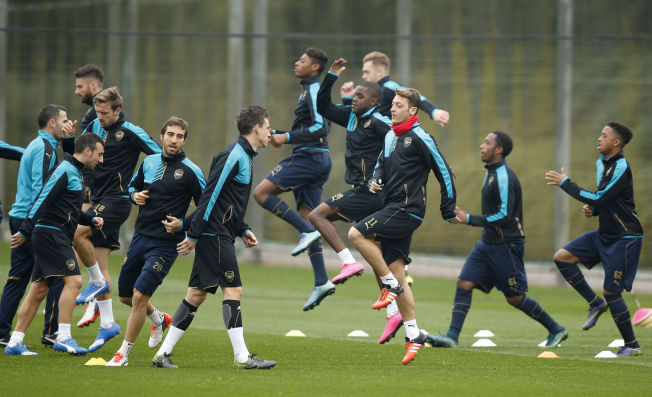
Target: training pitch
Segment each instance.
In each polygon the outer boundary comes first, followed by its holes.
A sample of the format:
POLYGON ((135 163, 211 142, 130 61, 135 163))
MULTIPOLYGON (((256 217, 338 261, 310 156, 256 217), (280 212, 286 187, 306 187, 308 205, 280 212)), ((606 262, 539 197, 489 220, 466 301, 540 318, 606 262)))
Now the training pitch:
MULTIPOLYGON (((368 266, 363 276, 351 279, 312 311, 302 313, 301 308, 312 288, 312 272, 306 258, 306 269, 295 269, 241 265, 244 286, 242 309, 246 343, 249 350, 264 359, 276 360, 279 364, 271 370, 234 370, 232 350, 222 320, 221 293, 209 297, 199 310, 193 323, 173 352, 173 362, 181 367, 177 370, 152 368, 150 361, 156 350, 146 347, 150 329, 148 320, 129 357, 129 367, 111 368, 84 365, 92 356, 109 360, 122 343, 129 310, 117 300, 117 287, 113 299, 114 314, 124 332, 92 355, 77 357, 47 349, 40 344, 43 315, 40 309, 24 339, 40 357, 0 357, 0 396, 53 395, 144 395, 307 396, 346 395, 402 396, 447 395, 573 395, 650 395, 652 382, 652 328, 634 328, 643 349, 643 356, 612 359, 598 359, 593 356, 604 350, 617 351, 606 346, 620 337, 609 313, 605 313, 592 330, 581 331, 587 308, 577 293, 567 288, 532 288, 529 293, 559 322, 569 330, 569 339, 554 351, 559 359, 536 358, 544 349, 536 346, 547 337, 547 331, 532 319, 508 305, 497 290, 487 295, 474 290, 473 303, 456 349, 423 348, 413 362, 406 366, 401 365, 404 349, 404 329, 399 330, 396 338, 386 345, 376 344, 385 322, 384 311, 373 311, 370 307, 378 296, 378 289, 368 266), (478 339, 473 336, 480 329, 492 330, 496 347, 470 347, 478 339), (366 338, 346 337, 353 330, 363 330, 370 335, 366 338), (307 337, 285 337, 286 332, 297 329, 307 337)), ((447 331, 455 286, 455 281, 417 278, 414 287, 418 325, 432 333, 447 331)), ((184 295, 192 263, 189 258, 180 258, 151 301, 158 309, 173 314, 184 295)), ((90 346, 96 334, 99 321, 82 330, 74 326, 83 313, 78 307, 73 316, 73 335, 82 346, 90 346)), ((111 255, 111 274, 116 284, 123 255, 111 255)), ((9 251, 4 244, 1 248, 0 275, 8 273, 9 251)), ((652 295, 637 296, 644 307, 652 307, 652 295)), ((632 314, 636 308, 630 295, 624 294, 632 314)))

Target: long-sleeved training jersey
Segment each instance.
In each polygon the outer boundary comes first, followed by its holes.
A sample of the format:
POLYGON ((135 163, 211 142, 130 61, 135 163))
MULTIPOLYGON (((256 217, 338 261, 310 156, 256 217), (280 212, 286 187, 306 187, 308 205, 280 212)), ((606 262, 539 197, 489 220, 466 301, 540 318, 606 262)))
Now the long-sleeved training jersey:
POLYGON ((352 185, 366 185, 373 175, 374 166, 382 149, 385 137, 391 126, 391 120, 377 112, 377 105, 358 117, 353 113, 350 106, 339 106, 332 103, 331 98, 331 88, 338 77, 335 73, 328 72, 320 89, 317 96, 317 110, 326 118, 347 129, 345 159, 346 170, 345 175, 345 182, 352 185))
POLYGON ((195 213, 186 217, 184 228, 188 230, 187 235, 189 239, 198 240, 202 235, 213 236, 218 235, 232 238, 243 235, 250 228, 244 221, 252 183, 252 165, 253 159, 256 154, 246 138, 240 136, 236 143, 231 144, 213 158, 206 187, 195 213))
POLYGON ((503 160, 497 163, 484 165, 487 171, 482 188, 482 215, 475 215, 467 214, 467 224, 474 226, 483 226, 482 240, 488 243, 496 244, 503 243, 524 243, 525 239, 523 229, 522 194, 520 182, 511 168, 503 160))
POLYGON ((43 227, 62 231, 71 243, 78 224, 90 225, 92 220, 91 216, 81 211, 83 199, 82 194, 82 171, 84 164, 66 152, 63 160, 55 167, 46 181, 36 200, 30 209, 28 215, 21 224, 18 232, 27 239, 32 233, 35 227, 43 227))
POLYGON ((206 185, 205 179, 201 169, 186 157, 186 153, 182 152, 172 157, 167 157, 162 154, 156 154, 146 157, 140 165, 129 185, 130 196, 133 202, 133 194, 147 189, 149 197, 144 206, 139 206, 139 211, 135 226, 135 232, 154 238, 164 240, 181 241, 185 237, 183 220, 189 207, 190 201, 194 199, 196 205, 199 204, 201 195, 206 185), (165 220, 168 214, 181 220, 182 226, 181 230, 174 234, 168 233, 161 221, 165 220))
POLYGON ((0 140, 0 158, 19 161, 21 158, 25 150, 24 148, 10 145, 0 140))
POLYGON ((410 130, 397 136, 392 129, 386 134, 383 150, 378 159, 373 178, 377 183, 381 180, 385 194, 385 207, 395 207, 402 208, 412 216, 422 220, 425 214, 426 206, 426 186, 430 170, 433 171, 440 185, 441 198, 440 209, 443 219, 447 221, 457 218, 454 212, 456 204, 456 192, 450 168, 437 146, 434 139, 421 128, 418 122, 410 130))
POLYGON ((596 162, 597 191, 593 192, 581 188, 567 177, 560 183, 560 187, 567 193, 576 199, 593 207, 593 214, 599 217, 599 230, 600 236, 608 240, 623 238, 639 237, 643 235, 642 225, 635 210, 633 179, 630 167, 622 151, 608 159, 602 156, 596 162))
MULTIPOLYGON (((128 197, 128 184, 132 177, 141 152, 151 155, 161 153, 161 147, 140 127, 136 126, 125 120, 124 113, 121 112, 118 121, 106 129, 102 128, 98 119, 93 120, 82 133, 93 133, 102 138, 105 144, 104 162, 97 165, 93 171, 84 175, 84 183, 90 190, 90 198, 92 202, 97 202, 106 197, 117 196, 128 197)), ((74 153, 74 138, 63 138, 63 152, 74 153)))

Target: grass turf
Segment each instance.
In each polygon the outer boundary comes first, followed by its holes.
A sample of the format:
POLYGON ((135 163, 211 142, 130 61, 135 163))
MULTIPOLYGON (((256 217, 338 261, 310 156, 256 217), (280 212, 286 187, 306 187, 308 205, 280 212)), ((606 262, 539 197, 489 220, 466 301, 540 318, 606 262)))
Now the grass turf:
MULTIPOLYGON (((574 291, 564 288, 532 288, 529 293, 559 322, 568 328, 570 336, 555 352, 560 359, 539 359, 535 357, 543 350, 536 345, 548 336, 543 327, 506 303, 501 293, 494 291, 488 296, 475 290, 473 304, 460 339, 460 349, 441 349, 423 348, 415 360, 407 366, 401 365, 404 331, 400 329, 396 339, 382 346, 376 343, 384 325, 384 311, 377 312, 369 309, 378 294, 375 282, 369 274, 350 280, 312 311, 302 313, 301 308, 312 287, 312 272, 308 270, 241 265, 244 288, 242 307, 247 347, 264 359, 275 359, 279 364, 270 371, 239 371, 232 368, 232 349, 222 321, 221 296, 210 296, 200 309, 193 323, 175 349, 173 359, 180 370, 152 369, 150 361, 156 350, 147 348, 148 322, 141 333, 129 357, 129 368, 88 367, 83 365, 91 356, 109 360, 122 341, 124 333, 96 353, 81 357, 74 357, 42 347, 39 340, 44 317, 39 311, 24 339, 40 357, 0 357, 0 395, 60 395, 66 393, 90 393, 94 395, 141 395, 190 393, 194 395, 248 395, 255 392, 264 395, 506 395, 647 395, 652 384, 652 329, 635 328, 645 355, 629 358, 593 359, 600 350, 617 350, 606 346, 620 335, 607 312, 589 332, 581 330, 587 307, 574 291), (472 348, 473 334, 480 329, 488 329, 495 333, 493 348, 472 348), (359 328, 370 334, 370 338, 347 338, 347 333, 359 328), (290 338, 283 335, 293 328, 306 333, 307 338, 290 338)), ((447 330, 455 285, 453 281, 418 278, 413 288, 417 300, 416 307, 419 326, 433 333, 447 330)), ((190 259, 180 258, 152 300, 156 308, 173 314, 184 295, 191 266, 190 259)), ((96 334, 99 321, 83 330, 73 326, 73 335, 82 346, 90 346, 96 334)), ((124 331, 129 310, 114 297, 114 315, 124 331)), ((122 256, 111 255, 111 273, 117 282, 122 256)), ((638 296, 644 306, 652 306, 652 296, 638 296)), ((635 308, 633 299, 626 297, 632 313, 635 308)), ((7 274, 8 266, 4 260, 0 274, 7 274)), ((72 321, 78 320, 82 312, 78 307, 72 321)), ((3 247, 2 258, 8 258, 8 251, 3 247)))

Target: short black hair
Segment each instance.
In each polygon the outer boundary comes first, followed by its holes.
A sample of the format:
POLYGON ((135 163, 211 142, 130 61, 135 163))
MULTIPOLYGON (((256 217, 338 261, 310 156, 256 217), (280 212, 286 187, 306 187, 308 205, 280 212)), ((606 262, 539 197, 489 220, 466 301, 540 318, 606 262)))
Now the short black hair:
POLYGON ((313 63, 319 63, 319 68, 318 73, 321 74, 325 68, 326 64, 328 60, 327 55, 323 50, 314 47, 310 47, 305 50, 305 54, 309 56, 313 61, 313 63))
POLYGON ((75 78, 93 78, 103 84, 104 74, 101 68, 94 64, 87 64, 77 69, 74 73, 75 78))
POLYGON ((628 127, 621 123, 616 121, 610 121, 607 125, 613 129, 619 136, 623 142, 623 147, 630 142, 633 136, 632 131, 628 127))
POLYGON ((236 117, 236 122, 238 130, 241 135, 246 135, 250 133, 255 125, 262 125, 264 121, 268 116, 266 109, 260 106, 254 105, 248 105, 241 110, 236 117))
POLYGON ((382 98, 382 89, 378 83, 374 82, 370 82, 364 81, 358 85, 364 87, 372 98, 377 98, 379 102, 382 98))
POLYGON ((104 141, 97 135, 93 133, 85 133, 75 140, 75 153, 79 154, 83 152, 86 148, 90 148, 92 151, 96 149, 97 142, 104 146, 104 141))
POLYGON ((511 137, 507 133, 500 131, 491 131, 496 137, 496 147, 502 147, 503 149, 502 153, 502 157, 505 158, 510 154, 513 148, 513 143, 511 137))
POLYGON ((38 115, 38 125, 41 130, 48 125, 49 120, 58 118, 61 111, 67 112, 63 106, 52 104, 48 104, 41 109, 38 115))

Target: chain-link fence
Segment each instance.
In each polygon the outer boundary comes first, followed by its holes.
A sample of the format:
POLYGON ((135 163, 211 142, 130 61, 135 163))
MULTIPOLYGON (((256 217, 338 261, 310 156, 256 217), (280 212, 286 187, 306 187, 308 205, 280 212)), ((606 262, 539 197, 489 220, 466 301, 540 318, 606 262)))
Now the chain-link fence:
MULTIPOLYGON (((228 34, 234 1, 164 0, 96 1, 8 1, 8 23, 2 34, 7 38, 6 77, 0 84, 6 103, 6 131, 2 139, 14 145, 26 145, 36 133, 36 115, 42 104, 57 103, 68 107, 70 115, 79 120, 86 109, 74 95, 74 69, 88 62, 100 65, 106 72, 105 87, 116 85, 126 94, 125 113, 128 120, 146 129, 156 139, 162 122, 172 114, 187 118, 191 125, 185 152, 207 173, 212 157, 236 137, 230 102, 234 79, 229 39, 237 37, 244 51, 241 95, 245 104, 253 101, 254 84, 263 84, 266 89, 265 102, 273 128, 288 129, 293 119, 299 81, 292 74, 292 64, 308 46, 324 48, 331 60, 341 56, 350 60, 342 80, 360 81, 361 58, 373 49, 388 53, 394 65, 405 64, 397 45, 409 45, 408 72, 393 69, 393 78, 414 87, 451 114, 451 122, 442 129, 421 112, 422 125, 436 140, 457 174, 458 205, 472 213, 479 213, 484 168, 479 158, 479 146, 486 133, 499 129, 511 134, 516 147, 507 160, 522 181, 527 242, 526 260, 549 261, 555 249, 554 189, 544 183, 544 172, 555 167, 556 148, 558 45, 561 40, 572 40, 572 105, 570 163, 566 166, 574 180, 586 188, 595 189, 596 138, 607 121, 620 120, 633 129, 635 137, 625 151, 633 170, 639 215, 646 229, 652 227, 652 214, 646 203, 652 195, 652 165, 647 152, 652 149, 650 110, 652 106, 652 5, 649 1, 576 0, 573 5, 573 36, 558 36, 558 1, 544 1, 402 1, 244 1, 244 29, 242 34, 228 34), (404 21, 397 19, 402 6, 411 7, 409 36, 396 35, 404 21), (252 17, 261 11, 266 13, 266 33, 255 34, 258 22, 252 17), (259 57, 264 57, 266 72, 263 76, 252 71, 259 57), (254 39, 265 41, 266 53, 253 52, 254 39), (407 73, 407 81, 398 80, 407 73)), ((428 214, 413 238, 413 251, 464 256, 479 237, 480 229, 445 224, 438 212, 439 188, 434 178, 430 178, 428 214)), ((347 188, 343 180, 345 129, 334 125, 328 137, 334 164, 323 198, 347 188)), ((267 213, 253 227, 269 240, 295 242, 298 233, 267 213)), ((290 150, 268 148, 257 157, 255 184, 290 150)), ((571 202, 570 237, 597 228, 596 220, 583 218, 579 202, 571 202)), ((7 163, 2 199, 6 213, 14 197, 17 165, 7 163)), ((645 244, 640 266, 652 268, 652 249, 645 244)))

